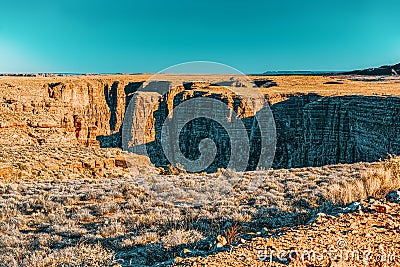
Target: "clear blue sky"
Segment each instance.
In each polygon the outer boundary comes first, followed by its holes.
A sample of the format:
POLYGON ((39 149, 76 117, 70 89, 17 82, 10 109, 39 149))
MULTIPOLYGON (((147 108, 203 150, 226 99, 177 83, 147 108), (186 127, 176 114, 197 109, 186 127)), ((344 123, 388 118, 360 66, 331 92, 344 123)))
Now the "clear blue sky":
POLYGON ((377 1, 367 0, 303 1, 288 0, 228 1, 209 0, 131 1, 90 1, 62 0, 42 1, 4 0, 0 6, 0 72, 82 72, 86 73, 129 72, 156 72, 174 64, 196 60, 210 60, 230 65, 246 73, 259 73, 269 70, 346 70, 400 62, 400 0, 377 1))

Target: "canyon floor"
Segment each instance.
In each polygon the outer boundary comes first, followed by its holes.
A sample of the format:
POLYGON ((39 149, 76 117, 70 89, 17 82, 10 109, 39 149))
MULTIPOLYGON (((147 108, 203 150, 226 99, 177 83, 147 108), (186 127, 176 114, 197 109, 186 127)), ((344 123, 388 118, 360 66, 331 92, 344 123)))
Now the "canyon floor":
MULTIPOLYGON (((156 167, 148 157, 129 153, 118 148, 118 135, 127 103, 137 82, 148 79, 149 75, 96 75, 75 77, 0 77, 0 133, 0 266, 396 266, 400 265, 400 157, 387 155, 370 162, 340 163, 316 166, 262 169, 240 172, 222 168, 212 173, 189 173, 172 166, 156 167), (252 182, 256 182, 257 188, 248 187, 252 182)), ((354 95, 397 99, 400 94, 400 79, 395 77, 333 76, 251 76, 255 80, 263 80, 261 90, 268 98, 271 105, 282 102, 292 95, 317 94, 323 97, 334 97, 354 95)), ((387 113, 382 121, 387 124, 389 136, 377 131, 363 137, 369 140, 380 138, 394 149, 399 139, 398 113, 387 113)), ((373 145, 362 143, 362 148, 372 152, 378 146, 387 148, 378 142, 373 145)), ((387 106, 381 106, 372 113, 376 115, 387 106)), ((181 82, 180 78, 169 76, 170 80, 181 82)), ((216 77, 206 77, 211 84, 216 77)), ((331 146, 324 150, 328 157, 331 146)), ((322 131, 322 135, 332 135, 322 131)))

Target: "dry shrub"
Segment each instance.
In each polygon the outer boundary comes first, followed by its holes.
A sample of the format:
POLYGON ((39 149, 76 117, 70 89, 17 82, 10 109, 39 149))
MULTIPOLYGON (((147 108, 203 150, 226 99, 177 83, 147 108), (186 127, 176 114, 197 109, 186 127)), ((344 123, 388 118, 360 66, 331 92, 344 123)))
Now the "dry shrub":
POLYGON ((123 245, 126 246, 145 245, 151 243, 155 243, 160 241, 160 239, 159 235, 155 232, 145 232, 143 234, 129 238, 123 241, 123 245))
POLYGON ((329 188, 329 200, 330 200, 334 203, 348 204, 353 202, 356 201, 366 198, 365 188, 364 185, 363 181, 360 180, 349 183, 336 183, 332 184, 329 188))
POLYGON ((391 191, 394 185, 392 177, 392 175, 387 171, 382 168, 378 168, 380 169, 373 170, 369 170, 362 173, 362 180, 364 184, 366 193, 369 197, 370 196, 377 198, 380 198, 384 196, 389 192, 391 191))
POLYGON ((387 158, 385 160, 383 164, 385 170, 390 172, 391 173, 393 178, 399 180, 400 178, 400 156, 397 156, 389 154, 387 158))
POLYGON ((328 198, 335 203, 347 204, 364 199, 369 196, 376 198, 382 198, 391 191, 400 188, 400 157, 391 155, 390 155, 382 162, 381 166, 374 169, 368 169, 360 173, 361 179, 349 182, 335 183, 330 186, 328 198))
POLYGON ((382 198, 391 191, 400 188, 400 157, 392 155, 388 155, 388 156, 383 162, 381 167, 377 169, 364 173, 362 178, 364 183, 367 195, 377 198, 382 198))
POLYGON ((173 229, 167 232, 167 234, 161 238, 161 240, 165 248, 168 248, 184 244, 193 243, 194 243, 203 239, 204 239, 204 236, 199 232, 195 230, 189 230, 173 229))
POLYGON ((224 231, 224 236, 225 236, 227 241, 227 245, 229 245, 235 242, 238 236, 239 232, 239 226, 236 224, 235 224, 231 226, 224 231))
POLYGON ((109 222, 98 229, 98 234, 99 234, 106 238, 117 238, 115 237, 123 236, 126 232, 126 226, 121 223, 117 221, 113 220, 109 221, 106 222, 109 222))

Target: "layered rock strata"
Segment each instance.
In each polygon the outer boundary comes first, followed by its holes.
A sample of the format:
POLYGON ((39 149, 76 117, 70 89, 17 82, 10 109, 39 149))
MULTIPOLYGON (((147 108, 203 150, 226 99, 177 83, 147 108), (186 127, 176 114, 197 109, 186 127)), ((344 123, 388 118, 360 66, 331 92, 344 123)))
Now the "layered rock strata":
MULTIPOLYGON (((224 87, 246 87, 242 82, 234 82, 228 77, 221 77, 226 80, 227 84, 217 83, 221 78, 212 76, 208 82, 198 83, 172 77, 172 81, 164 82, 162 91, 167 93, 160 93, 160 83, 153 86, 142 86, 148 76, 103 76, 38 78, 20 77, 3 77, 0 81, 0 126, 2 135, 0 145, 82 146, 97 147, 122 147, 122 126, 125 120, 128 138, 127 145, 135 152, 145 151, 156 166, 166 166, 170 161, 164 156, 160 140, 162 126, 166 119, 175 118, 174 110, 185 101, 197 98, 209 98, 222 102, 226 107, 226 122, 232 120, 234 113, 244 123, 250 141, 250 159, 247 169, 255 169, 260 151, 260 132, 253 116, 262 109, 264 103, 254 103, 251 98, 241 97, 224 87), (135 103, 130 107, 128 119, 125 115, 130 101, 135 103)), ((273 168, 284 168, 379 160, 389 153, 400 154, 400 112, 399 83, 391 81, 377 83, 373 86, 368 82, 358 82, 340 79, 340 84, 331 84, 331 77, 296 77, 265 79, 258 77, 251 77, 262 87, 261 91, 270 103, 276 126, 277 141, 276 153, 273 168), (375 95, 374 91, 384 95, 375 95), (354 94, 348 94, 353 90, 354 94)), ((207 170, 213 171, 220 167, 226 167, 230 159, 229 135, 221 125, 206 118, 202 117, 188 123, 177 137, 184 157, 195 161, 200 155, 199 147, 201 139, 210 138, 216 143, 217 157, 207 170)))

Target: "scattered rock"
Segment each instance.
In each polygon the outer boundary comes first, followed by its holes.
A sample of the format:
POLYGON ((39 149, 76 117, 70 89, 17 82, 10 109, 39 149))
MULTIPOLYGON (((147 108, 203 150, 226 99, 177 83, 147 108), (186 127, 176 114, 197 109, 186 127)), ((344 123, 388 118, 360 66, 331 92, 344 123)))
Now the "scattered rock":
POLYGON ((398 190, 396 190, 392 191, 386 195, 386 200, 389 202, 396 203, 400 204, 400 189, 398 190))
POLYGON ((221 235, 218 235, 217 238, 217 248, 219 248, 223 247, 227 245, 227 241, 225 237, 221 235))
POLYGON ((379 213, 388 213, 388 212, 390 209, 391 208, 386 205, 376 205, 374 206, 373 206, 375 211, 379 213))
POLYGON ((342 209, 342 213, 352 213, 357 211, 361 211, 365 209, 364 205, 362 203, 358 202, 355 202, 346 207, 342 209))
MULTIPOLYGON (((370 266, 395 266, 400 248, 400 217, 378 212, 352 213, 348 212, 336 217, 321 213, 316 216, 315 221, 321 220, 321 224, 315 224, 286 228, 283 235, 265 238, 259 237, 247 241, 245 245, 234 247, 229 251, 222 251, 204 258, 196 257, 191 257, 180 260, 177 266, 275 266, 283 267, 288 266, 354 266, 359 267, 370 266), (360 254, 360 260, 345 260, 349 258, 340 258, 341 263, 337 260, 341 252, 350 252, 360 254), (369 253, 375 257, 365 257, 366 247, 369 253), (385 263, 382 265, 381 257, 385 257, 385 263)), ((364 204, 365 210, 382 209, 388 209, 389 206, 382 204, 364 204)), ((391 211, 396 214, 400 214, 400 204, 390 204, 391 211)), ((361 208, 361 203, 357 202, 350 205, 349 210, 356 211, 361 208)))

